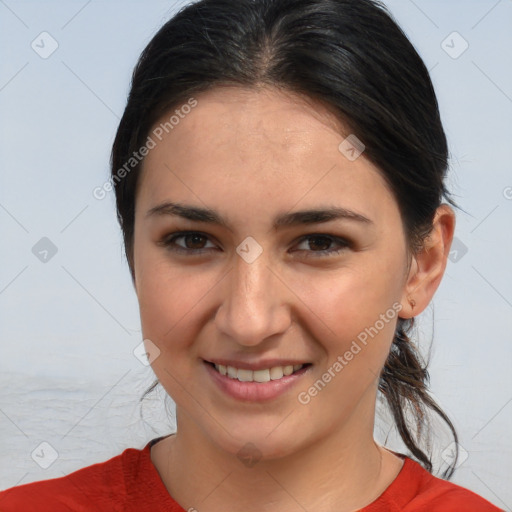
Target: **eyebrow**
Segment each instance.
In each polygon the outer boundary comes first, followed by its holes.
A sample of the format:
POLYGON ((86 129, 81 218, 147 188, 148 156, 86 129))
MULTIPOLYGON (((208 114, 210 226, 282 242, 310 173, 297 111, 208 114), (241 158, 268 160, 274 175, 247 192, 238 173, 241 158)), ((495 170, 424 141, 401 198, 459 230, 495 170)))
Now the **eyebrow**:
MULTIPOLYGON (((355 221, 366 224, 373 224, 373 221, 363 215, 347 209, 339 207, 332 207, 328 208, 318 208, 286 213, 280 214, 274 219, 273 226, 274 230, 284 227, 322 223, 334 220, 342 219, 355 221)), ((192 221, 216 224, 231 229, 228 222, 218 213, 214 210, 206 208, 171 202, 167 201, 154 207, 147 211, 146 218, 156 216, 177 216, 192 221)))

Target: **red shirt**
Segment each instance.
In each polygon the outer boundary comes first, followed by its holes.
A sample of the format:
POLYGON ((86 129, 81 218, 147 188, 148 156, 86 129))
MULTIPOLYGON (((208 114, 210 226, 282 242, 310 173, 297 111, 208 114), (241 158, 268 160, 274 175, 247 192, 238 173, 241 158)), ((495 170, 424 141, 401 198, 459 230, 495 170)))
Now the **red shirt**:
MULTIPOLYGON (((150 458, 150 447, 159 439, 154 439, 141 450, 130 448, 110 460, 83 468, 64 477, 25 484, 0 492, 0 512, 186 512, 183 508, 170 496, 150 458)), ((497 512, 501 510, 473 492, 451 483, 433 476, 412 459, 405 457, 404 464, 399 474, 379 498, 359 512, 461 512, 497 512)))

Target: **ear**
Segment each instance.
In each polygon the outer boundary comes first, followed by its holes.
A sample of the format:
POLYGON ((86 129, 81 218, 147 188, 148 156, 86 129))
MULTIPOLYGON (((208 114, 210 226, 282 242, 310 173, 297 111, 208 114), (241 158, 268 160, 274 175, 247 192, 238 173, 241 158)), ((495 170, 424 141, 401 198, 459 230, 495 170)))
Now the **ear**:
POLYGON ((402 309, 399 316, 403 318, 410 318, 419 314, 428 306, 442 279, 446 266, 455 227, 455 213, 448 205, 444 204, 437 208, 434 218, 433 226, 421 249, 413 255, 411 265, 404 288, 401 301, 402 309))

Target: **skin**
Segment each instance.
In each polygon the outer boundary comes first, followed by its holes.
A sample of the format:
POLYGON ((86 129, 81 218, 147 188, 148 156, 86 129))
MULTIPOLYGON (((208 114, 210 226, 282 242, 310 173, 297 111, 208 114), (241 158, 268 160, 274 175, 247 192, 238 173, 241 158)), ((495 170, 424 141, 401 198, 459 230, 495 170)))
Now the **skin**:
POLYGON ((431 234, 420 252, 410 255, 397 202, 378 169, 363 154, 353 162, 337 149, 349 132, 326 106, 297 95, 269 88, 253 89, 219 87, 197 96, 198 105, 146 156, 136 199, 134 250, 135 287, 139 302, 143 336, 161 351, 151 365, 161 384, 176 403, 178 432, 153 446, 151 458, 169 492, 183 508, 209 512, 232 510, 289 512, 311 510, 346 512, 361 508, 378 498, 398 474, 404 461, 375 443, 373 433, 378 377, 392 343, 397 318, 391 321, 305 406, 296 397, 315 383, 367 326, 371 326, 394 304, 401 304, 400 318, 416 316, 429 304, 445 269, 455 223, 453 211, 445 204, 438 208, 431 234), (313 364, 291 391, 263 404, 237 400, 222 393, 213 383, 202 361, 216 358, 242 358, 253 361, 269 358, 291 358, 313 364), (371 222, 341 219, 315 224, 272 228, 273 219, 281 213, 337 206, 367 217, 371 222), (167 215, 146 215, 150 209, 166 201, 211 208, 228 221, 229 228, 167 215), (254 262, 248 264, 235 250, 248 235, 254 238, 264 251, 254 262), (189 256, 158 243, 176 231, 199 231, 204 237, 175 240, 175 245, 189 249, 189 256), (252 468, 243 464, 236 453, 249 442, 256 447, 261 458, 252 468), (310 236, 321 234, 349 240, 347 247, 310 236))

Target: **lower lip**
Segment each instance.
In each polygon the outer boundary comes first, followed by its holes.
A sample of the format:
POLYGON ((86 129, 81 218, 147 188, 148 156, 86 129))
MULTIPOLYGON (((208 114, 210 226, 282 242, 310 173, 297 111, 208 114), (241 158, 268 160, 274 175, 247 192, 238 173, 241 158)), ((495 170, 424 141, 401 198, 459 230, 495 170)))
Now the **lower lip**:
POLYGON ((253 402, 261 402, 271 400, 283 394, 296 384, 300 380, 304 374, 310 370, 311 365, 302 368, 296 372, 288 376, 283 376, 282 378, 263 383, 255 382, 242 382, 237 379, 233 379, 218 372, 211 364, 204 361, 207 371, 220 390, 229 396, 238 400, 253 402))

